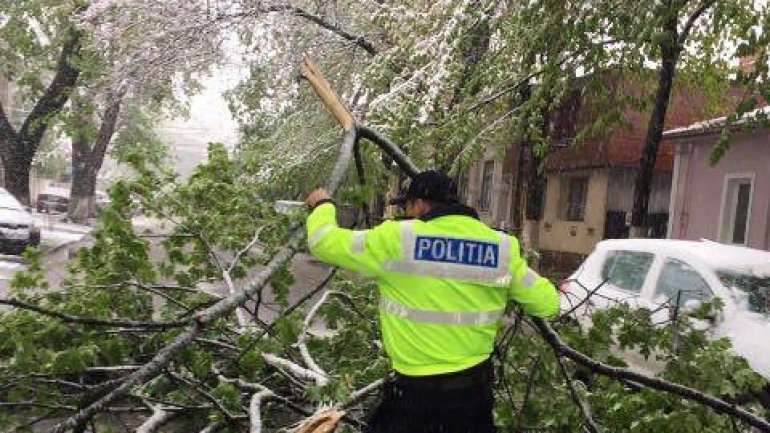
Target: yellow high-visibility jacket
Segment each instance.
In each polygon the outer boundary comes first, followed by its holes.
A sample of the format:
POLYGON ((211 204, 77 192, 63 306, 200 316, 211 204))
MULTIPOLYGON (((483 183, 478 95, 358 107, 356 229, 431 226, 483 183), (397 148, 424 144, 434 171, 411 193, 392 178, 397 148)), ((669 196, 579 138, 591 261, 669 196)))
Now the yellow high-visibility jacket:
POLYGON ((492 229, 473 216, 475 212, 463 206, 454 206, 460 212, 448 212, 419 220, 387 221, 369 230, 355 231, 338 227, 334 203, 323 203, 313 210, 307 220, 308 245, 312 254, 324 262, 375 277, 378 281, 380 292, 379 312, 384 346, 396 371, 408 376, 424 376, 460 371, 478 364, 490 356, 505 307, 509 299, 517 302, 527 314, 540 317, 552 316, 558 312, 560 303, 558 294, 550 282, 527 267, 516 238, 492 229))

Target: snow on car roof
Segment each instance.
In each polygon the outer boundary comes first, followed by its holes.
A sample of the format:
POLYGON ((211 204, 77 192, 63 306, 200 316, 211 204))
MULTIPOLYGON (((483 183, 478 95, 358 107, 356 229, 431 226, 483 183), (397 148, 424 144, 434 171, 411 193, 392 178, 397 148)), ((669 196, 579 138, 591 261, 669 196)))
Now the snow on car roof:
POLYGON ((23 208, 19 203, 8 191, 0 187, 0 208, 4 208, 18 210, 22 210, 23 208))
POLYGON ((770 252, 739 246, 729 245, 707 240, 695 241, 663 239, 615 239, 602 241, 597 244, 597 249, 630 249, 647 251, 655 253, 678 253, 693 256, 712 269, 727 270, 734 270, 749 273, 757 277, 770 278, 770 252))

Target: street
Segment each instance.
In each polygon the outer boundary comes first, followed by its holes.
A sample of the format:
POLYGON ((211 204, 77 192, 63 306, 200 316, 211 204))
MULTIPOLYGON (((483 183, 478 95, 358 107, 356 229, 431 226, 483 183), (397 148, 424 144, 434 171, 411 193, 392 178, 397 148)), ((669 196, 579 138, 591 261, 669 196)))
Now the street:
MULTIPOLYGON (((66 277, 68 260, 79 248, 86 247, 89 241, 87 235, 92 229, 91 227, 61 222, 48 215, 35 214, 41 233, 42 266, 50 287, 55 288, 66 277)), ((291 261, 295 282, 289 290, 288 300, 291 305, 314 289, 327 273, 329 268, 318 262, 308 255, 300 253, 291 261)), ((26 268, 25 260, 20 256, 0 255, 0 298, 8 296, 8 289, 14 274, 26 268)), ((258 316, 263 323, 271 323, 278 316, 272 291, 268 289, 264 294, 258 316)), ((132 219, 137 233, 149 233, 160 234, 167 230, 159 220, 139 216, 132 219)), ((204 283, 199 286, 202 290, 222 296, 231 294, 223 281, 211 284, 204 283)), ((157 262, 163 260, 165 253, 159 242, 162 238, 150 237, 151 246, 150 259, 157 262)), ((261 267, 256 267, 249 272, 249 277, 253 277, 261 271, 261 267)), ((235 281, 236 290, 241 290, 246 280, 235 281)), ((163 301, 158 297, 158 303, 163 301)), ((247 304, 248 308, 253 304, 247 304)))
MULTIPOLYGON (((70 247, 75 247, 92 229, 92 227, 58 221, 59 217, 55 215, 32 213, 41 232, 41 243, 40 247, 43 254, 42 260, 49 282, 55 283, 63 278, 66 270, 66 263, 70 247)), ((0 298, 8 295, 7 290, 11 280, 16 272, 25 269, 25 261, 21 256, 5 255, 0 255, 0 298)))

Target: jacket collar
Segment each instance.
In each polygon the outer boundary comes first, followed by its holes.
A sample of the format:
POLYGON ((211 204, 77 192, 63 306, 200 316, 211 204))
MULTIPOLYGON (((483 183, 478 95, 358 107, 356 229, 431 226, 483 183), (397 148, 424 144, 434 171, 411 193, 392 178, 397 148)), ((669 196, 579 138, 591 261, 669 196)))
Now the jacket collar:
POLYGON ((467 216, 478 220, 479 216, 475 209, 459 203, 448 204, 440 206, 433 209, 418 219, 425 221, 429 221, 439 217, 452 215, 467 216))

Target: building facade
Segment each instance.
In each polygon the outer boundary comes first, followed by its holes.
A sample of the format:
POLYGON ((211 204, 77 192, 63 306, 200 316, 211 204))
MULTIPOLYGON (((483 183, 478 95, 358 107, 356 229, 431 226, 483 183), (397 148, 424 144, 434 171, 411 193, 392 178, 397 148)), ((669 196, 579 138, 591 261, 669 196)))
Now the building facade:
POLYGON ((740 121, 730 135, 730 147, 721 159, 713 166, 710 162, 710 155, 721 134, 724 119, 716 119, 683 128, 667 131, 665 135, 676 142, 669 233, 669 238, 696 240, 704 238, 728 244, 741 245, 757 249, 770 250, 770 150, 770 129, 764 127, 742 130, 740 121))
MULTIPOLYGON (((629 108, 623 112, 624 123, 603 137, 588 140, 577 147, 569 146, 558 148, 548 155, 545 170, 545 183, 542 218, 535 222, 535 231, 516 226, 514 215, 523 206, 515 206, 515 187, 520 166, 517 160, 518 146, 514 145, 503 153, 487 150, 484 156, 473 164, 467 173, 466 202, 477 208, 484 221, 497 228, 525 234, 536 240, 530 246, 538 250, 542 257, 565 263, 565 267, 573 267, 592 251, 596 243, 604 239, 628 237, 633 203, 635 178, 642 156, 649 114, 629 108)), ((665 138, 660 147, 653 177, 647 220, 650 237, 663 238, 667 236, 674 158, 674 143, 665 138)), ((673 95, 665 126, 670 128, 688 125, 702 117, 703 95, 683 89, 673 95)), ((575 114, 571 117, 562 113, 555 116, 557 121, 576 123, 592 121, 578 97, 564 111, 575 114)), ((609 81, 607 86, 622 86, 622 83, 609 81)), ((571 138, 555 136, 554 140, 571 138)))

